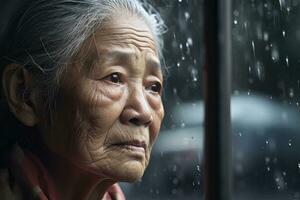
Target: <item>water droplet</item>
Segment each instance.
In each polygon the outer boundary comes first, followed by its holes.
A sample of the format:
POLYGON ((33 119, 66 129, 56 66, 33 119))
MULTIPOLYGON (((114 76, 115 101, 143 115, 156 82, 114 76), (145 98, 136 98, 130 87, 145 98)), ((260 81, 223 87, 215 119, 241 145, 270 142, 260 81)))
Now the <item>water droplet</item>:
POLYGON ((256 74, 259 80, 262 80, 260 81, 264 80, 265 77, 264 68, 263 64, 259 61, 257 61, 255 65, 256 74))
POLYGON ((283 29, 282 34, 284 38, 286 34, 286 33, 283 29))
POLYGON ((183 0, 178 0, 179 3, 183 2, 181 1, 183 0))
POLYGON ((197 70, 193 68, 191 71, 192 80, 195 82, 198 81, 197 74, 198 76, 198 71, 197 70))
POLYGON ((251 46, 252 44, 252 49, 254 57, 256 57, 255 54, 255 44, 253 40, 252 39, 251 46))
POLYGON ((176 95, 177 95, 177 88, 173 88, 173 94, 176 95))
POLYGON ((273 45, 272 47, 271 54, 272 60, 276 62, 279 60, 279 53, 276 45, 273 45))
POLYGON ((289 91, 289 97, 292 98, 294 97, 294 92, 293 88, 290 88, 289 91))
POLYGON ((187 20, 191 17, 190 16, 189 12, 185 12, 184 15, 186 20, 187 20))
POLYGON ((285 1, 283 0, 279 0, 280 8, 282 11, 282 7, 284 6, 285 1))
POLYGON ((265 161, 266 164, 270 162, 271 159, 268 157, 267 158, 266 156, 265 161))
POLYGON ((288 68, 289 66, 289 60, 288 56, 286 56, 285 61, 288 68))
POLYGON ((264 31, 263 36, 264 41, 268 41, 269 40, 269 36, 268 32, 265 32, 264 31))
POLYGON ((248 23, 246 22, 244 22, 244 27, 247 31, 248 25, 248 23))
POLYGON ((183 121, 180 125, 181 128, 185 128, 185 123, 183 121))
POLYGON ((286 176, 287 175, 285 171, 283 171, 283 176, 286 176))
POLYGON ((235 26, 238 22, 237 20, 234 20, 234 21, 235 26))
POLYGON ((253 72, 252 71, 252 69, 250 65, 248 68, 249 73, 253 72))
POLYGON ((180 67, 180 62, 177 62, 177 67, 180 67))
POLYGON ((179 44, 179 47, 182 51, 183 45, 182 44, 179 44))
POLYGON ((200 165, 195 166, 197 167, 197 171, 200 172, 201 170, 200 169, 200 165))
POLYGON ((281 171, 276 171, 274 175, 275 182, 277 186, 278 191, 279 190, 283 190, 285 187, 285 183, 284 178, 280 172, 281 171))
POLYGON ((187 42, 189 45, 190 46, 194 45, 193 44, 193 42, 192 38, 188 37, 190 38, 187 38, 187 42))
POLYGON ((293 140, 289 139, 288 146, 291 147, 292 145, 292 141, 293 140))

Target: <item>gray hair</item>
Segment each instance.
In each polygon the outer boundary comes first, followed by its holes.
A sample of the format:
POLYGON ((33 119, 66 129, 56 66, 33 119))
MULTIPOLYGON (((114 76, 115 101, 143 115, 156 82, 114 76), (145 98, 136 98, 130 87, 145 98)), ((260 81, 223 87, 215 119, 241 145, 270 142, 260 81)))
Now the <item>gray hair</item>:
POLYGON ((39 87, 45 92, 49 106, 55 97, 58 88, 62 73, 66 68, 67 64, 71 59, 79 50, 85 40, 107 19, 114 14, 115 10, 124 10, 142 18, 149 27, 153 35, 160 59, 162 59, 162 35, 165 30, 163 21, 157 11, 145 1, 141 2, 137 0, 43 0, 34 0, 19 20, 13 35, 7 57, 11 62, 18 63, 25 66, 32 72, 33 78, 39 87))

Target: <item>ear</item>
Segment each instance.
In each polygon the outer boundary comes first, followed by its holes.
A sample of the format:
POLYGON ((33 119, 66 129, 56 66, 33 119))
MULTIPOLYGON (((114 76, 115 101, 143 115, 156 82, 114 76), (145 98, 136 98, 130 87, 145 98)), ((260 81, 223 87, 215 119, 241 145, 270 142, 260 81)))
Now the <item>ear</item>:
POLYGON ((2 82, 4 94, 8 103, 10 109, 17 119, 19 119, 24 125, 32 127, 37 124, 37 116, 34 108, 33 97, 34 97, 32 89, 32 81, 31 74, 22 65, 16 64, 10 64, 5 66, 2 77, 2 82))

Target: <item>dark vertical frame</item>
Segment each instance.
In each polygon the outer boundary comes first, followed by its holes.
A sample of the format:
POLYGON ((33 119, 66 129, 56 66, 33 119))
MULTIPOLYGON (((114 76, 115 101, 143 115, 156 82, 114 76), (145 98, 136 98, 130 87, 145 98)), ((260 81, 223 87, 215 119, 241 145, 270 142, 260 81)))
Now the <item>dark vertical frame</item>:
POLYGON ((205 102, 205 115, 204 158, 204 192, 205 200, 232 200, 232 196, 231 192, 232 188, 232 169, 231 165, 232 159, 231 131, 230 108, 231 86, 231 67, 232 63, 231 58, 231 12, 231 0, 204 0, 204 21, 205 62, 204 72, 205 102))

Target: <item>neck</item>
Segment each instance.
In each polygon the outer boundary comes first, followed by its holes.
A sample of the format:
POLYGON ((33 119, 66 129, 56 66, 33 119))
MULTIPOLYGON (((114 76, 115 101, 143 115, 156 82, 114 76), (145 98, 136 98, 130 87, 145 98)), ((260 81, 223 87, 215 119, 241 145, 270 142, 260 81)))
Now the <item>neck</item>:
POLYGON ((105 193, 109 187, 116 183, 112 180, 93 174, 86 170, 81 169, 77 166, 62 158, 55 155, 46 154, 47 156, 43 153, 43 156, 39 156, 47 169, 49 174, 52 179, 56 191, 59 199, 70 200, 99 200, 103 199, 105 193))

